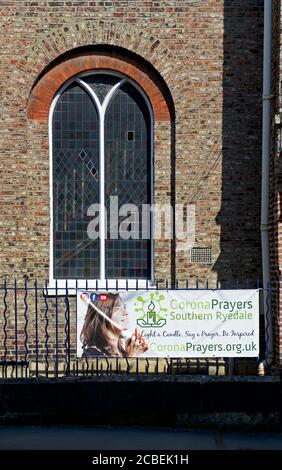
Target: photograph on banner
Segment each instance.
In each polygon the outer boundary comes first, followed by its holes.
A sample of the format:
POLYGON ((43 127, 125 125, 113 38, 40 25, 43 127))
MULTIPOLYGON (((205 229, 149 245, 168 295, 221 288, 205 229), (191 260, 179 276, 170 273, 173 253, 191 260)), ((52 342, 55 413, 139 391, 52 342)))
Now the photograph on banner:
POLYGON ((172 358, 183 357, 199 358, 212 357, 259 357, 259 289, 246 289, 242 290, 154 290, 106 291, 77 290, 77 357, 168 357, 172 358))

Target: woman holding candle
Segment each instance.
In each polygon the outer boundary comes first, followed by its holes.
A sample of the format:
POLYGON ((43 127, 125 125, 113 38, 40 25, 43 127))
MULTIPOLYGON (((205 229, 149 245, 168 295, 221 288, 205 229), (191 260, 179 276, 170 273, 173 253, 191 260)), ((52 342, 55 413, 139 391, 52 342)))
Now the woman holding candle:
POLYGON ((106 356, 125 357, 136 357, 148 350, 148 345, 146 341, 136 329, 125 342, 123 339, 123 332, 128 330, 129 322, 128 313, 119 294, 109 293, 97 295, 97 299, 89 303, 80 337, 82 344, 83 352, 82 357, 106 356))

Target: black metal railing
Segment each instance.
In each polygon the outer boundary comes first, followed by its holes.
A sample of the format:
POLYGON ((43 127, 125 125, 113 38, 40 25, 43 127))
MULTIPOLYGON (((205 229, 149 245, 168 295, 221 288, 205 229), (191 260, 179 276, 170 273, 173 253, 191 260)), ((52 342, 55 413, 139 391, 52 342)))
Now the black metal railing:
MULTIPOLYGON (((21 283, 16 280, 12 281, 5 280, 0 289, 0 301, 3 307, 3 313, 0 324, 0 378, 39 377, 92 376, 104 374, 136 374, 140 375, 161 374, 179 374, 232 375, 254 375, 258 373, 260 361, 264 360, 268 370, 268 352, 270 321, 270 310, 272 290, 270 286, 266 291, 266 310, 265 315, 260 315, 260 352, 258 358, 248 359, 219 357, 215 358, 134 358, 108 357, 80 358, 76 357, 76 294, 77 290, 92 288, 103 291, 110 290, 119 290, 120 286, 117 280, 114 289, 110 288, 107 280, 104 287, 100 289, 98 281, 90 284, 86 282, 84 287, 79 286, 79 281, 70 286, 67 280, 63 289, 56 281, 54 286, 50 287, 47 282, 29 281, 25 280, 21 283)), ((187 281, 177 281, 172 285, 168 280, 161 283, 156 281, 154 287, 147 283, 145 289, 137 281, 133 288, 127 280, 123 289, 157 290, 243 289, 260 288, 259 282, 250 283, 249 281, 229 283, 225 281, 212 287, 208 280, 201 284, 197 279, 194 285, 187 281)))

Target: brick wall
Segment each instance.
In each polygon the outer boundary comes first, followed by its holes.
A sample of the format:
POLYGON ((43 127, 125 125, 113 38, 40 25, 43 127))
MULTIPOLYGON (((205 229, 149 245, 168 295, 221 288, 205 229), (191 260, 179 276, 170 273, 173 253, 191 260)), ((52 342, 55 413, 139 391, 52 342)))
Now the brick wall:
POLYGON ((272 2, 273 6, 273 26, 272 49, 272 93, 273 97, 272 102, 272 148, 270 166, 270 215, 269 219, 270 233, 270 251, 271 273, 271 284, 273 289, 272 296, 272 310, 273 332, 275 362, 281 364, 282 362, 282 349, 281 328, 280 330, 282 308, 281 305, 281 277, 282 255, 281 213, 282 179, 281 154, 281 143, 282 129, 274 124, 275 114, 278 114, 281 107, 281 68, 282 60, 280 47, 281 41, 281 2, 277 0, 272 2))
POLYGON ((75 48, 103 44, 124 48, 137 55, 160 74, 170 91, 175 107, 175 137, 169 122, 157 121, 155 128, 156 183, 155 190, 157 200, 196 203, 196 246, 213 246, 213 266, 190 264, 187 252, 164 241, 159 243, 156 250, 156 277, 163 279, 174 275, 180 279, 191 278, 219 280, 237 278, 254 280, 261 276, 260 239, 259 227, 260 210, 261 109, 263 13, 263 0, 149 1, 3 1, 1 3, 2 38, 0 55, 1 129, 0 137, 1 153, 1 188, 0 192, 1 232, 1 275, 10 277, 26 275, 43 279, 48 276, 49 260, 49 176, 48 131, 46 122, 27 115, 28 99, 35 83, 51 63, 75 48))

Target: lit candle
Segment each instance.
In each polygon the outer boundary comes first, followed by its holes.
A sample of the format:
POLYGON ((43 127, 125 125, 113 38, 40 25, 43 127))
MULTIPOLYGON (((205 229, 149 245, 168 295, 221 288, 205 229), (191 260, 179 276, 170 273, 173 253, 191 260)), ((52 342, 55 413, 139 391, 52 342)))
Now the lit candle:
POLYGON ((154 303, 151 299, 151 301, 148 307, 147 316, 147 324, 151 324, 152 325, 156 323, 156 311, 154 311, 154 307, 155 307, 154 303))

